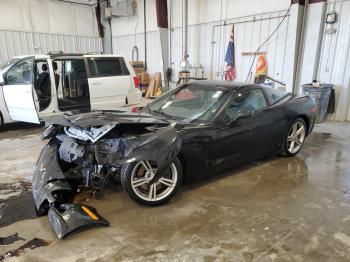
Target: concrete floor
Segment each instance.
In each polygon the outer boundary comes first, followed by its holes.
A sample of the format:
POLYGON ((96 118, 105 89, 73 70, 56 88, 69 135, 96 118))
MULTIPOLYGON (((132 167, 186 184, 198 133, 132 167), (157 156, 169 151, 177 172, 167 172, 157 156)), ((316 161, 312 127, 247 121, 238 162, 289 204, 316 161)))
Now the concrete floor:
POLYGON ((102 200, 88 199, 87 203, 95 207, 111 223, 111 227, 91 229, 71 236, 64 240, 58 240, 50 227, 47 217, 34 218, 33 205, 30 193, 30 178, 39 152, 43 144, 39 137, 41 128, 24 124, 9 126, 7 132, 0 132, 0 238, 18 233, 18 240, 9 245, 0 245, 0 254, 8 253, 5 260, 14 261, 152 261, 316 261, 350 261, 350 124, 327 122, 316 127, 298 156, 293 158, 272 158, 227 172, 217 177, 185 186, 168 205, 155 208, 148 208, 140 206, 128 199, 119 186, 109 192, 102 200), (25 251, 17 251, 17 247, 25 251))

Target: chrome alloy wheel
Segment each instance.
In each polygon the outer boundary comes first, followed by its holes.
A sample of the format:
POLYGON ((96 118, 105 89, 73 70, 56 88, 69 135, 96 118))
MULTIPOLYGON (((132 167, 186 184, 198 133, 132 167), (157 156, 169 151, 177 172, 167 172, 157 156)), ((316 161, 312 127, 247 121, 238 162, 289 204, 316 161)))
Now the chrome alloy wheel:
POLYGON ((146 201, 157 201, 161 200, 165 198, 172 193, 176 186, 178 178, 178 172, 176 167, 174 163, 171 164, 167 173, 156 181, 152 183, 150 183, 153 179, 157 170, 155 165, 153 165, 148 161, 139 161, 135 166, 132 171, 131 176, 131 183, 132 189, 137 196, 146 201))
POLYGON ((297 153, 301 148, 304 142, 306 134, 305 126, 303 122, 299 121, 296 121, 292 126, 288 134, 287 141, 287 147, 289 152, 293 154, 297 153))

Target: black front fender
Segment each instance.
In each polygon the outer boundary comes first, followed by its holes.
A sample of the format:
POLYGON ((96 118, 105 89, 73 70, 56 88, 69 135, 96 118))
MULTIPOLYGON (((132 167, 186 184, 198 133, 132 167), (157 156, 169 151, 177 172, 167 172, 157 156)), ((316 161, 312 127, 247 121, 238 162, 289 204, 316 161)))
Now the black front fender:
MULTIPOLYGON (((61 191, 72 193, 72 188, 66 180, 62 170, 59 165, 58 158, 58 145, 56 141, 52 139, 44 148, 41 153, 37 162, 32 181, 32 190, 33 196, 37 210, 42 210, 44 203, 51 203, 56 200, 55 193, 61 191)), ((43 211, 47 211, 48 205, 45 209, 47 209, 43 211)))
POLYGON ((142 142, 135 145, 133 144, 133 140, 127 141, 129 140, 124 141, 126 148, 123 161, 123 164, 125 164, 137 161, 142 161, 146 160, 156 162, 157 164, 157 170, 156 175, 154 179, 158 178, 168 169, 171 164, 175 159, 179 153, 182 147, 182 142, 180 137, 176 128, 170 126, 163 129, 154 134, 147 139, 142 142))

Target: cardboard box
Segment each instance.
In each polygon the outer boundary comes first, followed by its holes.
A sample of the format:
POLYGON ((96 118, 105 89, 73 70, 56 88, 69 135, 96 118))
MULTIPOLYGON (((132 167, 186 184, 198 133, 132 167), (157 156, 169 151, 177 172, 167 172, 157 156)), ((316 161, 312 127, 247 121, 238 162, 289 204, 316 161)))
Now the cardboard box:
POLYGON ((150 80, 150 77, 148 73, 146 72, 141 72, 143 73, 139 73, 138 76, 140 80, 140 83, 143 84, 149 84, 150 80))
POLYGON ((133 68, 136 74, 137 73, 141 73, 145 71, 144 62, 142 61, 132 61, 130 62, 129 62, 133 68))

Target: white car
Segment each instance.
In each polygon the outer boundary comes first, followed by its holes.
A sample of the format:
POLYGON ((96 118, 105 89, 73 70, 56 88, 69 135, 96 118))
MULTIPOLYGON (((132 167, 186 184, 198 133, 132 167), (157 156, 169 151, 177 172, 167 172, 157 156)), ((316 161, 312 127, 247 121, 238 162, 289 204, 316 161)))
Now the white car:
POLYGON ((80 110, 114 110, 123 106, 141 103, 142 94, 139 88, 139 81, 132 67, 121 55, 89 55, 77 54, 51 53, 47 55, 38 55, 14 57, 0 67, 0 126, 5 123, 16 121, 39 123, 41 119, 69 111, 80 110))

